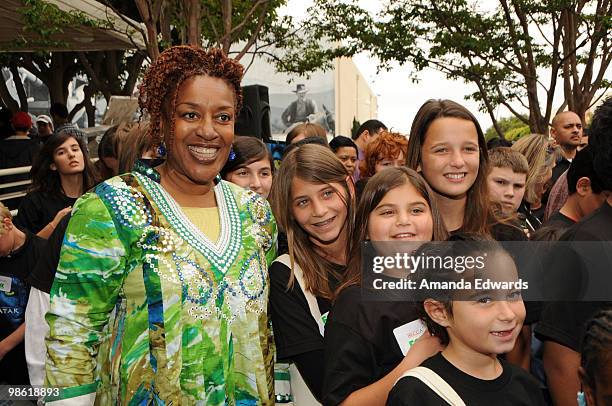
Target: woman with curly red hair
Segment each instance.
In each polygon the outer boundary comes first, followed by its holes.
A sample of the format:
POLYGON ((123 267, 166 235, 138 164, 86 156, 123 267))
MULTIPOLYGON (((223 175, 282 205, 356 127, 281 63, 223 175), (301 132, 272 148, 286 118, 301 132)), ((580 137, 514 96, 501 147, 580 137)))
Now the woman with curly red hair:
POLYGON ((240 82, 244 69, 218 49, 209 50, 179 45, 165 50, 146 72, 140 90, 139 105, 149 119, 148 136, 167 161, 154 169, 137 164, 133 172, 107 180, 77 201, 65 237, 47 315, 50 331, 47 342, 46 386, 66 388, 60 395, 67 404, 172 404, 181 405, 274 404, 272 337, 267 309, 268 295, 267 264, 273 257, 277 229, 268 204, 261 196, 219 178, 219 173, 231 152, 236 116, 242 101, 240 82))

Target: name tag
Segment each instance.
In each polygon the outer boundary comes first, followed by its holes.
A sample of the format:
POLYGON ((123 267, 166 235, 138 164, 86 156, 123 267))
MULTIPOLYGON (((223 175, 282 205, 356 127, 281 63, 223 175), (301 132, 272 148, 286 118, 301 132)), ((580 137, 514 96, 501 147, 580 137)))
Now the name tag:
POLYGON ((422 320, 418 319, 398 327, 393 330, 394 335, 402 352, 403 355, 406 355, 413 344, 419 338, 424 334, 427 329, 425 324, 422 320))
POLYGON ((0 276, 0 291, 9 292, 11 292, 12 278, 4 276, 0 276))

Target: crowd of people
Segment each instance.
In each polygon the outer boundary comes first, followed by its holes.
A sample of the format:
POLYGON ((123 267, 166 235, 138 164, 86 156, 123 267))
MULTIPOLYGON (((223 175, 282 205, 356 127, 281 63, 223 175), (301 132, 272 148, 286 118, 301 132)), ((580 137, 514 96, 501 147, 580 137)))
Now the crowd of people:
MULTIPOLYGON (((63 389, 46 400, 49 405, 171 404, 180 405, 268 405, 292 400, 299 405, 609 405, 612 388, 612 309, 609 301, 524 302, 518 290, 494 299, 477 292, 467 301, 450 292, 424 294, 410 301, 390 295, 373 302, 363 295, 367 270, 364 244, 382 250, 375 242, 414 244, 416 255, 468 256, 479 250, 516 277, 518 262, 495 241, 612 241, 612 97, 604 101, 594 114, 588 130, 588 147, 580 117, 568 110, 555 116, 549 135, 531 134, 506 147, 488 144, 476 117, 466 107, 449 100, 427 100, 420 108, 407 135, 395 132, 378 120, 365 121, 352 137, 335 136, 329 143, 324 128, 312 123, 300 123, 290 131, 282 160, 275 163, 266 144, 254 137, 234 135, 234 123, 242 102, 242 66, 218 50, 179 46, 167 49, 147 68, 138 91, 142 120, 111 127, 100 140, 97 163, 90 160, 86 144, 61 107, 37 119, 38 135, 30 149, 17 148, 24 160, 15 166, 31 165, 31 185, 14 218, 5 204, 0 204, 0 384, 37 385, 63 389), (279 378, 279 365, 288 365, 289 377, 279 378), (409 343, 403 335, 420 331, 409 343)), ((33 124, 29 114, 17 112, 11 120, 15 133, 1 142, 25 141, 33 124)), ((407 277, 391 267, 380 276, 390 284, 407 277)), ((421 269, 410 278, 424 279, 421 269)))

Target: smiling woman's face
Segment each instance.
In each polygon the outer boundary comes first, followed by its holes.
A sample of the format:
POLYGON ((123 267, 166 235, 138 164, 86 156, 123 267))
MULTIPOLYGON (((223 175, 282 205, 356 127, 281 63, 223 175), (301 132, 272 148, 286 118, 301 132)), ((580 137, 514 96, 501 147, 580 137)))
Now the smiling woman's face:
POLYGON ((185 80, 178 90, 175 114, 174 138, 169 148, 166 166, 185 180, 194 184, 201 185, 210 183, 219 172, 226 162, 234 136, 235 106, 235 99, 233 90, 223 79, 199 75, 185 80))

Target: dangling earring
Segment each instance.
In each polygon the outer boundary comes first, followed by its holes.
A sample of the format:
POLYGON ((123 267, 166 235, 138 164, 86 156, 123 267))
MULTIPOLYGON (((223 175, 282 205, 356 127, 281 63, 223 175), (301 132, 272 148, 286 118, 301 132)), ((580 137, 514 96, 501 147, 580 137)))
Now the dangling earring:
POLYGON ((581 391, 577 393, 577 400, 578 406, 587 406, 585 393, 582 391, 581 391))
POLYGON ((229 161, 234 161, 236 158, 236 154, 233 149, 233 146, 230 146, 230 150, 228 158, 229 161))
POLYGON ((161 141, 158 145, 156 149, 156 150, 158 157, 163 158, 165 157, 167 152, 166 148, 165 143, 164 141, 161 141))

